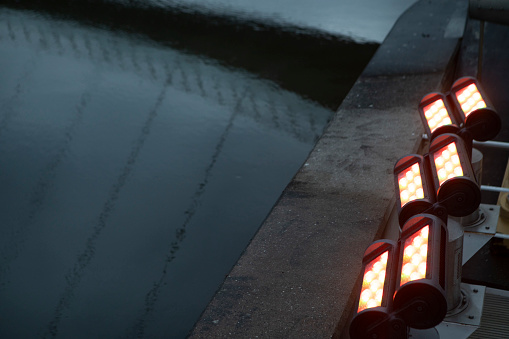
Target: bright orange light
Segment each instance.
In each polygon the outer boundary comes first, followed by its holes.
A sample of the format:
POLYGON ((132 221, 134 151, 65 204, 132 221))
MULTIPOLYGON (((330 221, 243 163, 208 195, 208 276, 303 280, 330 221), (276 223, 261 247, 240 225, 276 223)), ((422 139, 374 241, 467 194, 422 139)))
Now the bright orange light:
POLYGON ((455 177, 459 176, 463 176, 463 170, 460 161, 456 146, 454 142, 453 142, 448 145, 442 148, 434 153, 434 159, 440 186, 446 180, 455 177))
POLYGON ((383 294, 383 289, 386 276, 386 270, 388 259, 388 251, 385 251, 365 267, 365 272, 363 278, 362 290, 361 291, 359 303, 358 312, 368 308, 377 307, 381 306, 383 294))
POLYGON ((447 110, 442 99, 439 99, 434 102, 429 104, 423 108, 423 111, 429 127, 432 132, 439 127, 452 124, 452 122, 447 110))
POLYGON ((399 191, 400 193, 401 207, 403 207, 407 202, 418 199, 424 199, 424 193, 422 185, 422 182, 419 165, 418 163, 415 163, 398 174, 399 191))
POLYGON ((424 227, 409 238, 405 240, 404 246, 402 267, 400 285, 401 286, 410 281, 422 279, 426 277, 426 267, 429 229, 429 225, 424 227))
POLYGON ((487 106, 481 95, 479 91, 474 83, 470 84, 470 85, 455 92, 455 95, 464 113, 465 117, 466 117, 473 111, 477 109, 484 108, 487 106))

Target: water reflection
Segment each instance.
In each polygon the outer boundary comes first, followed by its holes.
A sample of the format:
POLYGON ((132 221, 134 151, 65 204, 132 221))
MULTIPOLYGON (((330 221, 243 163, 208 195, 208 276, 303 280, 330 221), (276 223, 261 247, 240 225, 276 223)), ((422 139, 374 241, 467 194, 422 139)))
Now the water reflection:
MULTIPOLYGON (((134 1, 84 0, 80 1, 56 0, 44 2, 29 0, 21 2, 14 0, 1 1, 10 7, 46 13, 54 17, 69 19, 90 25, 106 28, 112 31, 134 32, 153 41, 176 48, 181 51, 214 59, 224 66, 244 69, 260 77, 272 80, 281 87, 335 110, 379 45, 371 43, 357 44, 349 37, 329 34, 325 31, 315 30, 304 31, 298 26, 289 24, 273 26, 273 22, 262 19, 211 11, 197 10, 195 4, 187 4, 181 1, 168 1, 172 6, 163 6, 166 2, 156 1, 146 2, 134 1), (148 6, 156 2, 160 6, 148 6)), ((115 59, 118 55, 107 46, 102 51, 115 59)))
MULTIPOLYGON (((134 25, 127 27, 117 21, 104 26, 78 10, 55 6, 66 2, 53 0, 45 9, 19 10, 0 8, 0 65, 2 72, 0 83, 0 153, 3 159, 0 174, 0 214, 5 217, 0 228, 0 337, 184 337, 205 306, 321 133, 332 111, 316 102, 327 100, 316 91, 299 95, 315 85, 289 81, 302 61, 297 61, 284 72, 279 72, 282 61, 265 64, 257 58, 240 58, 230 51, 224 52, 221 45, 209 50, 188 34, 186 47, 174 48, 184 40, 173 39, 179 29, 163 39, 153 39, 156 29, 134 25), (247 70, 259 70, 258 76, 233 67, 241 65, 247 70)), ((246 53, 254 49, 245 44, 242 50, 246 53)), ((236 40, 241 38, 243 28, 238 28, 236 40)), ((292 53, 297 47, 289 47, 285 53, 292 53)))

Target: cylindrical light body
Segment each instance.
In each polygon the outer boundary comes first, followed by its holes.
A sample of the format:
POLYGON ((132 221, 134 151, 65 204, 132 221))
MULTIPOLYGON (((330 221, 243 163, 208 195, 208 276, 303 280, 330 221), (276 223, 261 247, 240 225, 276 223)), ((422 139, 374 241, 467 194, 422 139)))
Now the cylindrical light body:
POLYGON ((433 182, 430 178, 428 171, 425 165, 424 158, 420 155, 412 154, 400 158, 396 163, 394 169, 394 178, 395 186, 398 198, 398 212, 400 225, 402 225, 412 216, 423 212, 429 210, 436 200, 433 182))
POLYGON ((431 142, 429 150, 429 160, 433 179, 437 193, 437 201, 446 208, 449 215, 458 217, 465 216, 473 212, 478 208, 481 198, 481 192, 476 180, 472 165, 462 139, 458 135, 445 133, 439 136, 431 142))
POLYGON ((472 77, 464 77, 459 79, 454 83, 450 93, 450 97, 456 108, 457 113, 463 122, 466 129, 471 133, 473 138, 478 141, 485 141, 494 138, 500 130, 501 126, 501 120, 494 108, 488 97, 476 79, 472 77))
POLYGON ((446 288, 446 279, 447 229, 445 223, 438 217, 428 214, 420 214, 409 219, 403 227, 399 243, 399 259, 396 282, 396 293, 394 299, 394 310, 406 323, 410 328, 424 329, 434 327, 442 321, 447 311, 446 288))
POLYGON ((403 338, 406 331, 406 327, 403 322, 391 315, 394 290, 394 286, 395 270, 397 266, 397 244, 390 240, 379 240, 370 245, 365 251, 362 264, 362 284, 359 290, 356 305, 357 309, 350 325, 350 336, 352 339, 371 338, 375 336, 380 339, 385 338, 403 338))

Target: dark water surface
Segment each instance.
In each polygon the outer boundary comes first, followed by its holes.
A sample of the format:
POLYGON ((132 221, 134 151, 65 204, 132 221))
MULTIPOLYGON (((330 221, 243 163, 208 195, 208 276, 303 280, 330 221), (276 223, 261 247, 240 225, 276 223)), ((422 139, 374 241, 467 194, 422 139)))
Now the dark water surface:
POLYGON ((101 1, 64 1, 30 2, 2 1, 0 13, 0 338, 58 337, 63 338, 181 338, 185 337, 284 189, 307 156, 332 114, 377 47, 373 44, 357 44, 347 38, 249 22, 173 8, 167 10, 129 7, 101 1))

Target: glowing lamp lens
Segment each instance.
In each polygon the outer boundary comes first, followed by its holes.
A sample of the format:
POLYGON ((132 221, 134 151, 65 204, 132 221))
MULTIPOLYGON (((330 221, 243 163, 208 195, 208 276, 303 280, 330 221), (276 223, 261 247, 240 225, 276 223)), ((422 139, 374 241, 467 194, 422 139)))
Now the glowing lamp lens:
POLYGON ((459 176, 463 176, 463 171, 455 143, 453 142, 434 153, 434 161, 436 168, 439 181, 439 185, 443 185, 441 184, 448 179, 459 176))
POLYGON ((482 97, 478 89, 474 83, 471 83, 470 85, 455 92, 455 95, 459 104, 460 104, 462 110, 466 118, 473 111, 478 109, 487 107, 485 102, 482 97))
POLYGON ((405 169, 398 174, 399 191, 401 203, 401 208, 410 201, 424 198, 424 194, 421 175, 419 165, 417 162, 405 169))
POLYGON ((370 263, 366 266, 363 278, 362 288, 359 301, 358 312, 368 308, 377 307, 381 306, 382 301, 384 284, 386 276, 386 270, 388 259, 388 251, 386 251, 377 257, 370 263))
POLYGON ((431 132, 433 132, 439 127, 452 124, 451 119, 442 99, 437 99, 439 100, 434 101, 423 108, 423 112, 431 132))
POLYGON ((404 244, 404 248, 400 286, 401 286, 410 281, 422 279, 426 277, 426 266, 428 254, 427 250, 428 246, 429 225, 424 227, 407 239, 404 244))

